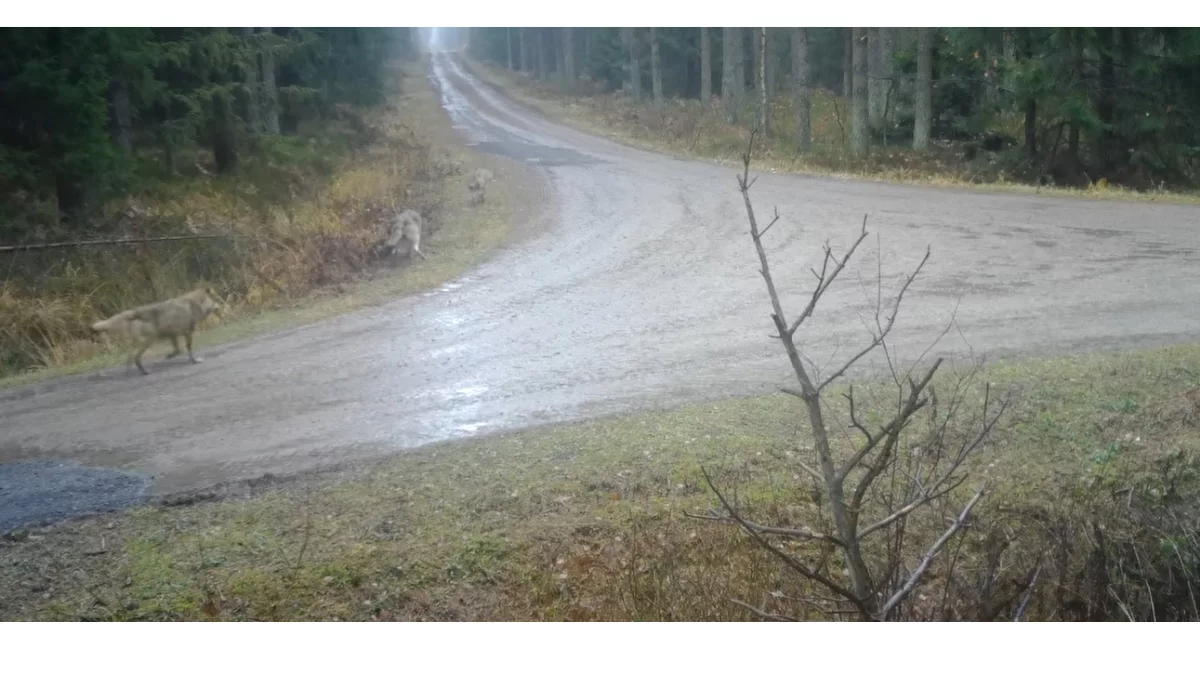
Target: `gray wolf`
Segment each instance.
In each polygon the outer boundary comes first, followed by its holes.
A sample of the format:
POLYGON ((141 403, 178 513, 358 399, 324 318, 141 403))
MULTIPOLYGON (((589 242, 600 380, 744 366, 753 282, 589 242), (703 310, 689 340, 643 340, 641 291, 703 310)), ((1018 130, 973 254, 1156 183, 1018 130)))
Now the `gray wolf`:
POLYGON ((493 174, 489 169, 479 168, 474 171, 468 182, 468 188, 471 194, 471 201, 474 203, 482 203, 485 198, 486 188, 487 184, 495 179, 493 174))
POLYGON ((200 363, 201 359, 195 357, 192 350, 192 337, 197 325, 213 313, 222 313, 222 304, 210 288, 204 287, 171 299, 130 309, 93 324, 92 329, 97 332, 125 333, 137 340, 137 346, 131 357, 131 363, 135 364, 144 376, 149 374, 141 360, 142 355, 158 339, 170 339, 175 349, 166 358, 172 358, 182 353, 178 338, 184 338, 189 359, 193 363, 200 363))
POLYGON ((401 242, 408 241, 412 251, 425 260, 425 256, 420 249, 420 243, 423 224, 423 219, 417 211, 409 209, 397 215, 390 227, 388 236, 384 244, 385 248, 389 250, 392 255, 398 255, 401 242))

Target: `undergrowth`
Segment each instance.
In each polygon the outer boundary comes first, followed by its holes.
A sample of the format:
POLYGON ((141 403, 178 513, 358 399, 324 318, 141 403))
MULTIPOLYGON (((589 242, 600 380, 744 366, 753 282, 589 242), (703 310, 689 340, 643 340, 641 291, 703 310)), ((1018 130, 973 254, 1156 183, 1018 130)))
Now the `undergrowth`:
MULTIPOLYGON (((747 620, 755 617, 735 600, 769 612, 815 620, 848 618, 821 614, 799 601, 815 591, 735 527, 688 518, 719 506, 700 473, 701 465, 748 517, 784 526, 817 524, 827 507, 794 460, 809 448, 807 424, 795 398, 779 395, 694 405, 667 412, 642 413, 445 444, 338 472, 303 476, 257 489, 248 497, 170 507, 151 507, 11 534, 0 545, 0 618, 79 620, 747 620)), ((1200 558, 1200 346, 992 365, 978 380, 1015 397, 1001 427, 972 463, 965 495, 986 480, 992 485, 962 534, 944 548, 915 596, 910 619, 1136 620, 1199 619, 1200 558)), ((910 523, 914 538, 945 529, 938 513, 910 523)), ((815 565, 825 552, 805 545, 794 550, 815 565)), ((870 397, 876 384, 857 382, 855 396, 870 397)))
MULTIPOLYGON (((118 345, 89 333, 92 322, 133 306, 171 297, 208 282, 230 305, 228 320, 277 306, 323 287, 337 286, 358 278, 369 268, 390 215, 397 206, 419 209, 435 233, 440 223, 442 181, 462 171, 457 161, 431 141, 423 128, 414 128, 413 102, 401 92, 401 84, 423 85, 420 63, 396 63, 391 68, 391 94, 385 104, 368 108, 339 107, 336 118, 302 129, 294 136, 258 138, 233 175, 214 175, 207 155, 176 159, 185 168, 175 179, 147 185, 132 196, 105 204, 85 230, 73 229, 71 240, 207 235, 226 237, 128 245, 21 251, 0 257, 0 376, 68 364, 111 351, 118 345)), ((37 240, 59 241, 63 233, 44 228, 30 228, 37 240)))
MULTIPOLYGON (((848 152, 850 125, 849 100, 820 88, 813 90, 811 102, 811 147, 803 152, 797 145, 793 98, 785 93, 768 100, 770 133, 757 135, 762 144, 755 151, 756 164, 769 169, 942 186, 987 186, 1015 190, 1045 191, 1057 194, 1107 198, 1200 201, 1196 192, 1174 192, 1146 183, 1140 191, 1101 180, 1075 188, 1045 186, 1044 167, 1030 167, 1022 149, 1011 142, 1020 128, 1007 119, 996 121, 1006 132, 996 137, 1011 139, 992 152, 977 141, 935 140, 927 152, 912 151, 909 138, 897 132, 892 139, 876 139, 868 155, 857 159, 848 152)), ((475 74, 551 118, 640 148, 738 164, 758 117, 754 102, 748 100, 739 113, 739 123, 727 123, 721 102, 715 98, 707 104, 696 100, 668 99, 658 106, 649 101, 634 101, 620 92, 600 92, 584 79, 574 95, 567 95, 552 81, 543 81, 470 59, 467 63, 475 74)))

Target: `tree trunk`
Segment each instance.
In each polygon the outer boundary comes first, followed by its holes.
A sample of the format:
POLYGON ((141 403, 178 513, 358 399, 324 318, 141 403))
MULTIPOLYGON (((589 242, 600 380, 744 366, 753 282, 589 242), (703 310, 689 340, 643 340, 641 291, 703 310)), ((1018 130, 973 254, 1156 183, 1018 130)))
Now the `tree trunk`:
POLYGON ((1100 47, 1100 64, 1099 68, 1100 86, 1099 99, 1096 104, 1098 118, 1107 126, 1102 134, 1098 152, 1101 171, 1108 172, 1113 154, 1112 150, 1114 137, 1113 128, 1115 121, 1116 94, 1114 57, 1119 48, 1121 28, 1109 28, 1108 43, 1100 47))
POLYGON ((868 68, 869 124, 872 132, 882 135, 886 133, 892 100, 892 67, 894 52, 893 30, 889 28, 873 28, 869 30, 868 45, 868 68))
POLYGON ((843 85, 842 89, 843 95, 848 99, 852 96, 853 88, 853 28, 843 28, 844 37, 843 42, 843 85))
MULTIPOLYGON (((750 50, 749 59, 744 59, 744 64, 746 76, 745 81, 745 90, 747 95, 752 91, 758 91, 758 51, 758 41, 761 37, 758 33, 758 29, 754 28, 745 29, 751 32, 749 40, 745 40, 745 46, 750 50)), ((756 101, 755 108, 759 107, 756 101)))
POLYGON ((249 51, 248 57, 243 66, 244 79, 246 87, 246 103, 245 118, 251 133, 260 133, 263 128, 261 109, 262 94, 259 83, 259 64, 258 51, 254 46, 253 36, 255 31, 250 27, 243 27, 242 32, 249 51))
POLYGON ((596 30, 592 28, 581 28, 585 33, 584 45, 582 62, 580 65, 580 71, 588 76, 589 79, 595 80, 595 72, 593 66, 593 60, 596 30))
MULTIPOLYGON (((1086 92, 1087 88, 1084 81, 1083 62, 1083 51, 1082 28, 1069 28, 1072 54, 1072 62, 1073 78, 1077 85, 1086 92)), ((1073 116, 1069 123, 1068 146, 1068 153, 1073 163, 1078 167, 1080 163, 1079 150, 1081 123, 1077 116, 1073 116)))
POLYGON ((163 163, 168 175, 173 177, 176 173, 176 167, 174 146, 165 125, 161 124, 156 131, 156 135, 163 152, 163 163))
POLYGON ((550 39, 555 56, 555 72, 560 84, 565 84, 564 79, 566 71, 566 49, 564 29, 560 27, 558 30, 552 29, 547 29, 550 35, 550 39))
MULTIPOLYGON (((1025 100, 1024 111, 1024 119, 1025 145, 1029 158, 1036 163, 1038 157, 1036 120, 1037 116, 1037 103, 1035 97, 1030 96, 1025 100)), ((1022 59, 1032 59, 1034 54, 1032 34, 1033 28, 1023 28, 1023 48, 1022 59)))
POLYGON ((626 32, 628 53, 630 95, 635 101, 640 100, 641 92, 641 77, 640 64, 638 56, 638 49, 637 32, 636 28, 621 29, 626 32))
POLYGON ((985 61, 984 72, 984 90, 983 99, 985 109, 995 109, 999 102, 999 72, 998 65, 999 59, 996 54, 996 47, 992 44, 992 35, 986 35, 985 40, 985 45, 980 51, 985 61))
POLYGON ((867 28, 867 39, 868 115, 869 130, 875 130, 878 126, 882 111, 882 96, 880 92, 881 83, 879 69, 880 57, 879 53, 880 43, 878 28, 867 28))
MULTIPOLYGON (((1119 68, 1115 74, 1114 82, 1116 89, 1124 89, 1132 86, 1132 73, 1138 42, 1138 28, 1124 27, 1120 29, 1120 57, 1119 68)), ((1124 162, 1129 160, 1124 148, 1129 147, 1123 143, 1130 118, 1129 105, 1119 105, 1114 108, 1113 114, 1115 129, 1113 143, 1114 159, 1124 162)))
POLYGON ((759 38, 758 42, 759 50, 758 61, 759 67, 757 88, 759 93, 759 127, 765 138, 770 132, 769 119, 768 95, 766 79, 767 45, 767 29, 763 26, 759 31, 759 38))
POLYGON ((885 138, 891 129, 898 95, 898 89, 895 74, 895 60, 897 28, 879 28, 879 34, 881 42, 880 55, 880 72, 883 79, 881 89, 883 93, 883 116, 881 120, 881 131, 885 138))
POLYGON ((238 159, 231 98, 228 92, 223 90, 218 90, 211 96, 212 114, 212 146, 217 172, 223 174, 231 172, 236 168, 238 159))
POLYGON ((536 60, 535 67, 535 78, 544 80, 548 75, 548 69, 545 38, 545 30, 542 28, 535 28, 534 40, 535 56, 536 60))
POLYGON ((701 59, 700 70, 700 99, 703 105, 707 105, 711 98, 712 94, 711 47, 708 29, 702 27, 700 30, 701 59))
POLYGON ((531 69, 532 65, 529 52, 528 28, 518 27, 518 49, 520 65, 520 71, 527 74, 531 69))
POLYGON ((563 54, 564 54, 563 63, 564 67, 563 74, 564 83, 568 91, 574 92, 576 87, 575 58, 575 48, 573 32, 574 29, 570 27, 563 27, 562 32, 563 54))
POLYGON ((793 75, 797 132, 797 144, 800 150, 808 150, 811 145, 811 113, 810 84, 811 68, 808 55, 808 28, 794 28, 792 42, 792 71, 793 75))
POLYGON ((132 138, 132 107, 128 82, 122 78, 113 78, 110 85, 112 128, 112 136, 114 144, 125 154, 131 154, 133 149, 132 138))
POLYGON ((862 157, 867 153, 868 117, 868 77, 867 73, 868 59, 868 34, 866 28, 853 28, 853 81, 851 127, 851 154, 856 157, 862 157))
POLYGON ((512 30, 510 26, 509 28, 506 28, 506 38, 507 60, 507 66, 510 71, 513 70, 514 65, 513 58, 512 35, 512 30))
POLYGON ((734 123, 738 122, 739 111, 744 90, 743 58, 744 46, 742 29, 725 27, 723 31, 723 64, 722 97, 725 110, 725 117, 727 122, 734 123))
MULTIPOLYGON (((278 95, 276 84, 276 64, 274 55, 271 50, 271 44, 266 44, 261 54, 262 78, 262 97, 261 109, 263 128, 268 135, 280 135, 280 129, 278 95)), ((262 32, 270 32, 271 28, 261 28, 262 32)))
POLYGON ((653 99, 656 105, 661 105, 663 97, 662 86, 662 79, 658 36, 656 27, 650 27, 651 54, 652 86, 653 99))
POLYGON ((1014 30, 1010 28, 1005 28, 1003 34, 1003 56, 1006 63, 1013 63, 1016 59, 1016 36, 1014 30))
POLYGON ((768 96, 774 97, 778 91, 777 76, 778 66, 777 51, 774 46, 775 41, 779 39, 779 35, 769 28, 765 38, 766 45, 765 56, 766 69, 765 74, 768 96))
POLYGON ((918 28, 916 87, 914 105, 913 149, 920 151, 928 150, 930 140, 932 119, 932 53, 935 28, 918 28))

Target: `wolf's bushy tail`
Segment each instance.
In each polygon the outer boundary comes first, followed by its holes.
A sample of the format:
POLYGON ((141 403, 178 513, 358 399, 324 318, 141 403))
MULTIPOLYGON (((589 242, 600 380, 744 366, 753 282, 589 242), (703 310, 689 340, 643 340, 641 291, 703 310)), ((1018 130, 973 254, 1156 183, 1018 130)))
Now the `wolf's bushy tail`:
POLYGON ((121 328, 129 323, 129 321, 133 316, 132 310, 127 310, 104 320, 93 323, 91 327, 93 331, 100 332, 110 331, 121 328))

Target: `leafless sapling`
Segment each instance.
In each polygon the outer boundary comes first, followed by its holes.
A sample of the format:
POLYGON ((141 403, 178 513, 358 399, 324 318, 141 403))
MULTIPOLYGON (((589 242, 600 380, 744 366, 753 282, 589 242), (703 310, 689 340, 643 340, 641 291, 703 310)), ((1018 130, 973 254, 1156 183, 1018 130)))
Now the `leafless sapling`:
MULTIPOLYGON (((825 615, 852 614, 871 621, 903 617, 905 605, 924 581, 937 556, 969 523, 972 511, 986 493, 986 484, 956 506, 950 504, 968 477, 963 464, 991 433, 1008 403, 992 401, 990 388, 984 384, 982 406, 965 432, 950 420, 962 421, 977 369, 957 379, 939 405, 934 379, 944 361, 937 357, 929 367, 921 366, 925 353, 907 370, 900 368, 887 345, 903 299, 929 259, 929 249, 912 272, 905 275, 891 303, 882 302, 882 270, 878 282, 874 321, 864 345, 824 376, 797 343, 796 334, 814 314, 825 293, 839 277, 867 235, 865 215, 860 232, 844 253, 836 254, 827 240, 811 294, 797 315, 787 318, 762 239, 779 220, 778 210, 766 227, 760 227, 751 200, 750 160, 755 138, 753 132, 737 180, 772 308, 774 328, 794 372, 797 386, 782 389, 802 402, 811 427, 813 463, 799 458, 796 463, 814 482, 829 511, 826 527, 764 525, 752 521, 720 490, 705 469, 704 476, 723 508, 695 517, 733 523, 817 588, 816 600, 805 599, 825 615), (841 426, 827 418, 827 402, 822 395, 851 368, 877 349, 883 352, 894 387, 894 400, 874 417, 867 415, 853 385, 845 388, 846 420, 841 426), (840 560, 845 574, 802 557, 778 544, 781 539, 833 548, 840 560), (918 512, 937 525, 932 529, 907 527, 918 512), (830 435, 841 430, 848 450, 836 449, 830 435), (915 432, 920 412, 923 430, 915 432)), ((779 620, 780 614, 749 607, 759 617, 779 620)))

